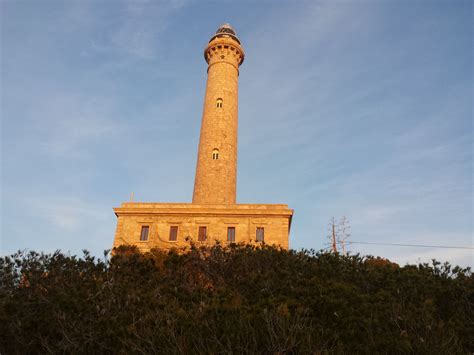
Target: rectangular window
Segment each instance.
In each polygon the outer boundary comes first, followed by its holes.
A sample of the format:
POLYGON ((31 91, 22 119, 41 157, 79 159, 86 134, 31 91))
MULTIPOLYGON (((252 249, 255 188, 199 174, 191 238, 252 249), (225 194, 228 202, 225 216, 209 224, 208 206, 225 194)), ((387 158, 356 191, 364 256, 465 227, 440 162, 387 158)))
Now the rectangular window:
POLYGON ((146 241, 148 240, 149 230, 149 226, 142 226, 141 230, 140 241, 146 241))
POLYGON ((170 226, 169 241, 177 241, 178 231, 178 226, 170 226))
POLYGON ((203 226, 200 226, 199 228, 198 237, 198 241, 206 241, 207 237, 207 227, 203 226))
POLYGON ((264 242, 264 227, 257 227, 256 230, 256 241, 259 242, 264 242))
POLYGON ((227 232, 227 241, 230 242, 234 243, 235 241, 235 227, 228 227, 227 232))

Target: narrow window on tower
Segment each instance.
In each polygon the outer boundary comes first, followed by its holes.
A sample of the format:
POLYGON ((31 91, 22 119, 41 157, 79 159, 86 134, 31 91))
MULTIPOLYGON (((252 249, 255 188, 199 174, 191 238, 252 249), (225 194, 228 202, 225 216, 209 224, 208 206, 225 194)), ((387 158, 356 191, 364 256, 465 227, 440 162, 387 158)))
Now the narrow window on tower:
POLYGON ((227 232, 227 241, 233 243, 235 242, 235 227, 228 227, 227 232))
POLYGON ((214 160, 218 160, 219 158, 219 151, 216 147, 214 150, 213 148, 212 155, 212 159, 214 160))
POLYGON ((178 231, 178 226, 170 226, 169 241, 177 241, 178 231))
POLYGON ((264 227, 257 227, 256 230, 256 241, 259 242, 264 242, 264 227))
POLYGON ((198 241, 206 241, 207 237, 207 227, 203 226, 200 226, 198 232, 198 241))
POLYGON ((220 98, 219 97, 216 101, 216 107, 218 108, 222 108, 223 106, 223 100, 220 98))
POLYGON ((140 241, 147 241, 148 239, 149 230, 149 226, 142 226, 141 228, 140 241))

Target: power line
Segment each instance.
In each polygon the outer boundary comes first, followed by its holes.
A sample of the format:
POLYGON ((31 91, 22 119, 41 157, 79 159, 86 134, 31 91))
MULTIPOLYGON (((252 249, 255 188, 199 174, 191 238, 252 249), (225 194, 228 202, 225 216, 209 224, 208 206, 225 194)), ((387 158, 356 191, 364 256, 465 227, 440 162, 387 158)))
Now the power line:
POLYGON ((359 244, 378 245, 395 246, 412 247, 433 248, 454 249, 463 249, 474 250, 474 247, 456 246, 452 246, 432 245, 410 244, 388 243, 365 242, 363 242, 365 241, 347 241, 347 243, 352 244, 359 244))

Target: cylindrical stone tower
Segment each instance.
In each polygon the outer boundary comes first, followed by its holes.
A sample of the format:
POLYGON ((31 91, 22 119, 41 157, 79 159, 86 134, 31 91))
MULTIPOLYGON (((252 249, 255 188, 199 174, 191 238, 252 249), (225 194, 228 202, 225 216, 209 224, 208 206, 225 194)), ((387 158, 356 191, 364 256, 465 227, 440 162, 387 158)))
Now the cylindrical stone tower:
POLYGON ((205 59, 208 64, 208 74, 201 128, 193 198, 193 203, 200 204, 220 204, 231 205, 236 203, 237 146, 238 120, 238 83, 239 67, 244 59, 244 53, 234 29, 227 23, 218 28, 216 33, 210 40, 204 52, 205 59))

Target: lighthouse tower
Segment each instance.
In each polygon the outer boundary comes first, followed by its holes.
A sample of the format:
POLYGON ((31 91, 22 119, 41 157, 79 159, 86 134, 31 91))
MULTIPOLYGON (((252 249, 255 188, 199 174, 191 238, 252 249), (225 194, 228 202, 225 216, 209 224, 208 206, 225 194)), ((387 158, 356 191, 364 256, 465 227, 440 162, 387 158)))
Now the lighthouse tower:
POLYGON ((208 64, 206 91, 205 95, 194 189, 193 203, 204 204, 225 204, 230 205, 236 203, 237 148, 238 114, 238 84, 239 68, 244 60, 244 52, 233 28, 227 23, 218 28, 217 32, 210 40, 204 52, 205 59, 208 64))
POLYGON ((212 245, 216 243, 272 244, 285 248, 289 248, 289 235, 293 212, 286 204, 236 204, 237 160, 238 122, 238 87, 239 69, 244 60, 244 51, 235 31, 228 23, 220 26, 211 38, 204 51, 204 57, 207 63, 207 82, 204 100, 192 203, 126 202, 113 209, 118 219, 114 242, 114 247, 122 245, 134 245, 144 252, 153 248, 169 249, 174 248, 186 248, 190 241, 206 245, 212 245))

